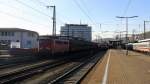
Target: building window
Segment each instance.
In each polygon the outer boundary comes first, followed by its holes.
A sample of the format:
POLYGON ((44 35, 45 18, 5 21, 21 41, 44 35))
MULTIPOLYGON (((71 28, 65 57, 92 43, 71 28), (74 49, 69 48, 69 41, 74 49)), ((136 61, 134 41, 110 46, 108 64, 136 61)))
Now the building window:
POLYGON ((9 32, 9 36, 14 36, 14 32, 9 32))
POLYGON ((31 48, 31 41, 29 39, 27 42, 27 48, 31 48))
POLYGON ((14 36, 14 32, 0 32, 0 36, 14 36))
POLYGON ((34 37, 34 33, 28 32, 28 36, 30 37, 34 37))
POLYGON ((10 45, 11 41, 12 40, 0 40, 0 44, 5 44, 10 45))
POLYGON ((7 36, 10 36, 10 32, 9 33, 8 31, 7 36))
POLYGON ((31 40, 30 42, 28 39, 27 44, 31 44, 31 40))
POLYGON ((9 43, 11 43, 11 40, 8 40, 9 43))
POLYGON ((2 32, 1 35, 4 36, 4 32, 2 32))
POLYGON ((19 42, 19 40, 16 40, 16 42, 19 42))
POLYGON ((4 36, 7 36, 7 32, 4 32, 4 36))

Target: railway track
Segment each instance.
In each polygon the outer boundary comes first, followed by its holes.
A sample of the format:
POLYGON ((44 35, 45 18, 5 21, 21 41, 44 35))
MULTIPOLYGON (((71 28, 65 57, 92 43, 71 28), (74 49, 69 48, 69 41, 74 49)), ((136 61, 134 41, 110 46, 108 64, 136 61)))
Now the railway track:
MULTIPOLYGON (((15 83, 20 84, 42 84, 51 83, 55 83, 61 80, 65 77, 69 78, 68 75, 74 73, 78 70, 80 69, 81 71, 81 67, 82 67, 87 64, 90 60, 96 58, 92 56, 92 58, 91 58, 90 54, 89 56, 80 56, 83 58, 79 59, 67 59, 67 60, 65 59, 57 61, 52 62, 48 62, 41 64, 39 64, 35 66, 25 67, 22 69, 14 71, 12 71, 8 73, 0 74, 0 84, 17 84, 15 83), (91 59, 88 59, 88 61, 84 61, 87 60, 87 57, 91 59)), ((93 64, 92 62, 91 66, 93 64)))
POLYGON ((59 65, 63 63, 59 61, 60 62, 56 61, 53 61, 55 62, 48 62, 42 63, 38 65, 28 67, 24 67, 23 69, 18 70, 7 73, 1 74, 0 77, 0 84, 10 84, 11 82, 11 84, 17 81, 25 78, 30 76, 41 72, 49 68, 51 68, 59 65))
POLYGON ((67 72, 62 75, 58 76, 57 78, 53 80, 48 82, 47 84, 80 84, 80 83, 82 80, 88 73, 96 64, 102 57, 103 56, 96 56, 96 55, 92 57, 86 61, 81 63, 77 66, 73 68, 67 72))
POLYGON ((28 67, 28 66, 18 70, 9 72, 9 73, 0 74, 0 84, 12 84, 17 83, 28 78, 29 77, 30 77, 34 75, 42 73, 50 69, 56 68, 62 65, 66 64, 70 62, 70 59, 67 59, 65 58, 63 59, 51 62, 46 62, 41 64, 35 65, 37 66, 32 66, 28 67))
MULTIPOLYGON (((36 74, 33 76, 18 83, 21 84, 46 84, 51 81, 58 79, 57 78, 65 73, 66 73, 71 70, 80 65, 83 61, 87 59, 87 56, 82 56, 82 58, 78 59, 80 58, 76 59, 72 60, 74 59, 70 59, 67 63, 60 66, 57 66, 53 68, 49 69, 48 69, 45 71, 41 73, 37 74, 36 74)), ((90 57, 89 55, 88 58, 90 57)))
POLYGON ((42 59, 40 60, 28 61, 24 62, 14 63, 9 64, 11 63, 5 64, 0 65, 0 69, 3 69, 16 67, 19 66, 17 67, 24 66, 31 64, 38 63, 38 62, 42 60, 42 61, 43 61, 47 61, 43 59, 43 60, 42 59))
POLYGON ((0 65, 0 69, 2 69, 10 67, 17 65, 19 64, 2 64, 4 65, 0 65))
POLYGON ((55 67, 47 70, 46 71, 39 74, 34 75, 36 76, 31 77, 28 79, 24 80, 18 83, 21 84, 46 84, 49 80, 53 80, 59 76, 59 75, 64 73, 71 69, 72 68, 78 65, 79 63, 68 62, 68 63, 58 66, 55 67))
POLYGON ((0 61, 1 62, 0 65, 0 69, 9 68, 13 67, 14 66, 18 66, 22 65, 27 64, 35 63, 39 61, 43 60, 45 59, 37 59, 36 57, 32 57, 31 55, 31 59, 28 55, 28 57, 14 57, 2 59, 0 61))

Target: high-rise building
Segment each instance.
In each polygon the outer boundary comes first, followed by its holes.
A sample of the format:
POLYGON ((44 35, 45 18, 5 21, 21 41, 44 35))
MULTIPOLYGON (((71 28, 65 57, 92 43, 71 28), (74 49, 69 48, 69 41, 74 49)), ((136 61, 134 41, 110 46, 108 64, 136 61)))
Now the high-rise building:
POLYGON ((91 41, 92 37, 92 31, 91 33, 92 29, 92 28, 86 24, 65 24, 65 26, 62 26, 61 29, 61 36, 62 36, 76 37, 87 41, 91 41))

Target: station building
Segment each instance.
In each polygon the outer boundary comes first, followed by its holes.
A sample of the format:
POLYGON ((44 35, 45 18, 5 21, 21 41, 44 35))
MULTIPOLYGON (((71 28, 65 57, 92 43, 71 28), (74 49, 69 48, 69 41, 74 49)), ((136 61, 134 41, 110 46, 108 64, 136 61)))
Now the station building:
POLYGON ((39 34, 37 32, 23 29, 15 28, 0 28, 0 49, 4 49, 15 48, 38 48, 38 40, 39 34))
POLYGON ((61 27, 61 36, 67 36, 71 37, 80 38, 87 41, 91 41, 92 39, 92 34, 91 30, 92 32, 92 28, 86 24, 65 24, 65 25, 61 27))

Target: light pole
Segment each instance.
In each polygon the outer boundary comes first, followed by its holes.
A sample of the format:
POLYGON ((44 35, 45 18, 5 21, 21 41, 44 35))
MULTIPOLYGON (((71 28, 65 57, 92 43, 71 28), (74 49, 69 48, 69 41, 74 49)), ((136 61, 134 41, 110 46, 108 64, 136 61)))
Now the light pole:
POLYGON ((70 34, 69 28, 69 24, 67 24, 67 37, 69 41, 69 36, 70 38, 69 34, 70 36, 69 32, 70 34))
POLYGON ((150 21, 144 21, 144 39, 146 39, 146 22, 150 22, 150 21))
MULTIPOLYGON (((53 6, 47 6, 47 8, 53 8, 53 19, 52 17, 53 21, 53 27, 52 36, 55 37, 56 35, 56 6, 55 5, 53 6)), ((54 56, 55 48, 55 43, 54 45, 54 49, 52 51, 52 56, 54 56)))
POLYGON ((53 6, 47 6, 47 8, 53 8, 53 19, 52 17, 53 21, 53 30, 52 35, 55 36, 56 36, 56 6, 55 5, 53 6))
MULTIPOLYGON (((125 18, 126 20, 126 43, 127 45, 128 43, 128 19, 131 18, 135 18, 139 16, 137 16, 125 17, 116 16, 118 17, 115 18, 120 18, 124 19, 125 18)), ((128 56, 128 48, 126 44, 126 56, 127 54, 128 56)))

